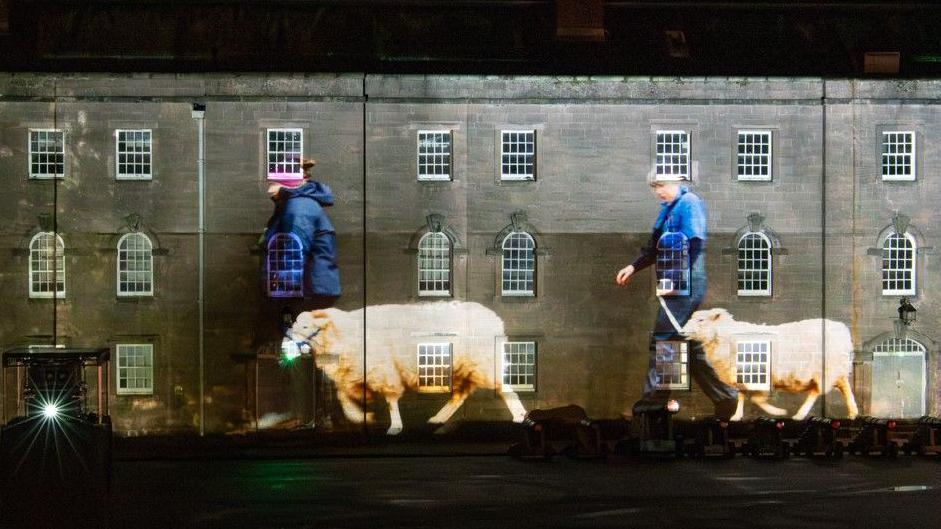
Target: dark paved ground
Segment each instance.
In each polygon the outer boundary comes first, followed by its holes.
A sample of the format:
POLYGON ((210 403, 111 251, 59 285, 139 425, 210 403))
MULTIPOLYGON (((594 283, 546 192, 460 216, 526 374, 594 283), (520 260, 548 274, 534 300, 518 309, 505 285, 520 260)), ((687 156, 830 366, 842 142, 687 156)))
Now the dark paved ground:
POLYGON ((941 461, 903 457, 896 461, 856 457, 830 462, 797 458, 785 461, 755 461, 741 456, 729 461, 576 461, 558 458, 550 462, 524 462, 501 456, 466 456, 462 457, 372 457, 283 460, 119 461, 115 466, 112 527, 123 528, 374 528, 611 527, 760 528, 875 527, 941 527, 941 461))

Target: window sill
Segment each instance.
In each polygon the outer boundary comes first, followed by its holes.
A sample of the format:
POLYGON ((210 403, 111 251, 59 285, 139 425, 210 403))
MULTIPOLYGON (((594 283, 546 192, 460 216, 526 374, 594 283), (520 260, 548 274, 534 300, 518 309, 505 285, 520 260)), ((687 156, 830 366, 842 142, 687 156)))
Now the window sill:
POLYGON ((655 182, 689 182, 691 179, 687 176, 676 176, 656 175, 654 179, 655 182))
POLYGON ((135 176, 116 176, 114 180, 120 182, 124 181, 126 182, 143 181, 152 181, 153 179, 152 175, 139 175, 135 176))
POLYGON ((47 295, 30 295, 27 299, 32 300, 40 301, 51 300, 50 301, 54 299, 60 301, 66 301, 67 298, 63 295, 58 295, 54 296, 50 295, 46 296, 47 295))
POLYGON ((884 182, 916 182, 916 176, 906 177, 893 177, 881 176, 881 180, 884 182))
POLYGON ((443 293, 421 292, 417 294, 417 298, 421 300, 423 299, 434 300, 451 299, 454 297, 451 292, 443 293))
POLYGON ((150 301, 155 299, 155 296, 153 294, 143 295, 123 295, 119 294, 115 297, 117 301, 123 303, 129 303, 150 301))
POLYGON ((763 177, 759 178, 751 177, 736 177, 735 181, 739 182, 754 183, 769 183, 773 182, 772 177, 763 177))
POLYGON ((421 387, 417 390, 418 396, 423 396, 434 397, 444 395, 450 395, 453 391, 449 388, 421 388, 421 387))
POLYGON ((417 177, 417 182, 421 184, 451 184, 454 180, 450 177, 442 178, 417 177))
POLYGON ((60 180, 65 178, 65 174, 55 175, 38 175, 30 174, 28 177, 29 180, 54 180, 58 179, 60 180))

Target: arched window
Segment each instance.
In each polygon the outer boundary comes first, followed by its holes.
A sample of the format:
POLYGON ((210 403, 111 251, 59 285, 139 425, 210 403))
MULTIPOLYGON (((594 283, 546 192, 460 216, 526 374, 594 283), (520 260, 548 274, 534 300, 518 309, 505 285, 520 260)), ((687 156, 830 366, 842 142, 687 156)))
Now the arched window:
POLYGON ((506 296, 534 296, 534 291, 536 262, 535 257, 535 242, 531 235, 525 232, 512 232, 504 238, 502 246, 502 294, 506 296))
POLYGON ((890 338, 873 348, 872 379, 872 392, 870 414, 877 417, 910 418, 920 417, 926 413, 926 348, 920 343, 909 338, 890 338))
POLYGON ((663 295, 686 296, 690 295, 689 243, 687 238, 683 233, 676 231, 669 231, 662 234, 657 244, 657 259, 656 263, 657 283, 657 289, 663 295))
POLYGON ((449 296, 451 292, 451 241, 443 232, 429 232, 420 239, 418 247, 418 270, 419 296, 449 296))
POLYGON ((30 255, 29 260, 29 297, 34 298, 65 298, 65 279, 64 242, 60 236, 52 232, 40 232, 31 239, 29 246, 30 255))
POLYGON ((136 232, 126 234, 119 240, 117 248, 118 252, 117 267, 117 296, 153 296, 153 246, 151 240, 143 233, 136 232))
POLYGON ((771 240, 765 235, 758 232, 749 232, 742 236, 738 244, 738 296, 766 296, 771 295, 772 262, 771 257, 771 240))
POLYGON ((916 295, 915 271, 916 261, 916 244, 914 239, 908 232, 903 235, 893 232, 885 239, 882 249, 882 295, 916 295))
POLYGON ((267 289, 269 297, 303 297, 304 256, 301 241, 296 235, 289 233, 277 233, 271 237, 268 243, 266 263, 267 267, 267 289))

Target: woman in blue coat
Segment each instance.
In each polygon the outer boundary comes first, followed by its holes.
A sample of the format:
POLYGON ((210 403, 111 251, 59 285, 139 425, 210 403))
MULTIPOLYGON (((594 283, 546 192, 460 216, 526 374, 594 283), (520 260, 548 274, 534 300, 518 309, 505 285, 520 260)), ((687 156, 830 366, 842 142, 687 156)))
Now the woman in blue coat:
MULTIPOLYGON (((275 202, 275 211, 268 223, 265 238, 266 245, 276 233, 291 233, 300 240, 304 257, 304 297, 320 301, 319 305, 331 305, 341 293, 339 271, 336 260, 336 240, 334 228, 324 209, 333 205, 333 194, 327 185, 311 179, 310 171, 315 163, 313 160, 303 160, 304 179, 298 187, 290 187, 276 183, 269 185, 268 194, 275 202)), ((311 308, 324 308, 320 306, 311 308)))

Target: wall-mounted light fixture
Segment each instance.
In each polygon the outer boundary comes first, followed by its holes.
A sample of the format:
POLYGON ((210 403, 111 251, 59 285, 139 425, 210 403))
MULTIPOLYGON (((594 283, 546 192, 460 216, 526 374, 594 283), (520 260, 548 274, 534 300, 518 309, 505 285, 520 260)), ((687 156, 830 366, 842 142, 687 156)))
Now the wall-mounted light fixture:
POLYGON ((917 311, 911 304, 908 298, 901 298, 900 305, 898 309, 899 319, 904 326, 909 327, 916 321, 916 315, 917 311))

